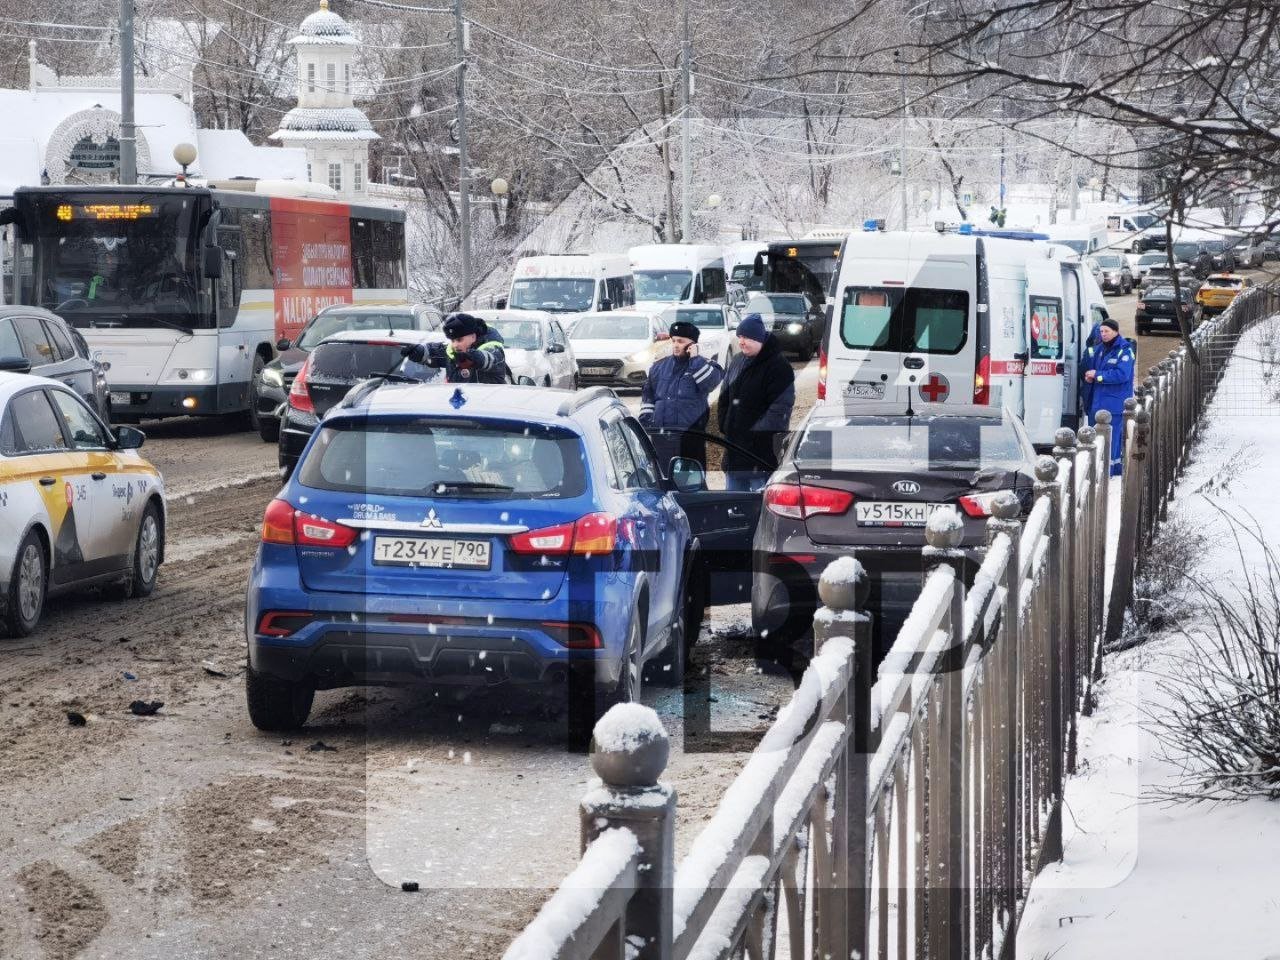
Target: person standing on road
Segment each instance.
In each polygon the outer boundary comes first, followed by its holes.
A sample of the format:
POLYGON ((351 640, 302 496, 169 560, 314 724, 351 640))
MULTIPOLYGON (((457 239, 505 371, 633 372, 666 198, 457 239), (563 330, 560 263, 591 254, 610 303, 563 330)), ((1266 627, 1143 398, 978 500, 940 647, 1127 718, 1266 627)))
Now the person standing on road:
POLYGON ((730 443, 754 455, 750 458, 730 448, 726 452, 724 464, 729 489, 755 489, 778 464, 777 439, 788 431, 795 400, 795 372, 784 356, 777 339, 768 332, 759 313, 749 313, 739 324, 737 330, 740 352, 730 363, 718 402, 718 424, 721 435, 730 443))
POLYGON ((1090 394, 1088 415, 1090 424, 1096 425, 1098 412, 1105 409, 1111 413, 1113 422, 1111 449, 1110 472, 1111 476, 1120 476, 1123 466, 1124 434, 1123 424, 1124 401, 1133 395, 1135 358, 1132 344, 1120 334, 1118 322, 1108 317, 1099 323, 1099 341, 1084 360, 1088 365, 1084 372, 1084 379, 1090 394))
POLYGON ((669 328, 671 354, 655 362, 650 369, 644 385, 639 420, 652 439, 664 474, 674 456, 692 459, 706 467, 705 432, 709 418, 708 396, 722 381, 723 371, 715 360, 702 357, 698 353, 699 327, 686 321, 675 321, 669 328))
POLYGON ((405 351, 405 355, 418 362, 425 362, 428 366, 446 369, 446 383, 512 383, 512 377, 505 359, 503 339, 496 331, 490 330, 483 319, 466 313, 455 313, 445 319, 442 330, 450 342, 446 344, 436 342, 416 346, 405 351))

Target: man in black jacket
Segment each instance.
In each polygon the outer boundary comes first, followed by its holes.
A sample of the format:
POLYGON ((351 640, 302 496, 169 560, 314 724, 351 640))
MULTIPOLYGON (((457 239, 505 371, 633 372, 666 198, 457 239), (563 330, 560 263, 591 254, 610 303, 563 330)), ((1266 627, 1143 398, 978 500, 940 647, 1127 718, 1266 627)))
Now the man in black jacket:
POLYGON ((732 444, 754 454, 754 460, 730 449, 726 451, 723 465, 729 489, 755 489, 779 463, 776 448, 778 437, 788 431, 795 400, 794 371, 784 356, 777 340, 766 330, 760 313, 752 313, 744 317, 737 329, 740 352, 731 362, 725 376, 718 401, 718 423, 721 435, 732 444))
POLYGON ((446 318, 443 325, 443 332, 450 342, 446 344, 436 342, 411 348, 405 352, 412 359, 432 367, 443 367, 446 372, 446 383, 512 383, 512 377, 505 360, 502 337, 495 331, 490 330, 481 318, 465 313, 455 313, 446 318))

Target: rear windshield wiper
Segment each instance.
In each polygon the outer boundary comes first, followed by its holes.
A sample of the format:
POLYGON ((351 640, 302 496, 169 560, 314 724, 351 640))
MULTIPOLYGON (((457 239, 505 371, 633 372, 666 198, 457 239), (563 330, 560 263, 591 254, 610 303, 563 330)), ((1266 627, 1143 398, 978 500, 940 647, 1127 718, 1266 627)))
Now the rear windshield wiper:
POLYGON ((513 491, 515 487, 496 483, 468 481, 449 481, 434 484, 433 488, 439 491, 462 491, 508 493, 513 491))

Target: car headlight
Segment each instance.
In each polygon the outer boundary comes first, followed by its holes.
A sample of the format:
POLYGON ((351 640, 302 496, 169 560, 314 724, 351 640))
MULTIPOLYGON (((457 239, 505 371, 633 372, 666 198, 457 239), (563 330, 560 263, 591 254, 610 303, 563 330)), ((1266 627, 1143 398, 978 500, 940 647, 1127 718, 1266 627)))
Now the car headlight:
POLYGON ((213 381, 213 370, 209 368, 173 368, 166 379, 188 382, 203 383, 213 381))
POLYGON ((804 328, 803 324, 798 322, 792 322, 787 325, 787 332, 791 334, 798 334, 802 332, 804 328))
POLYGON ((646 349, 634 353, 626 358, 626 363, 646 365, 651 362, 652 356, 650 351, 646 349))
POLYGON ((284 388, 284 379, 282 370, 274 367, 265 367, 261 372, 261 378, 264 384, 271 386, 284 388))

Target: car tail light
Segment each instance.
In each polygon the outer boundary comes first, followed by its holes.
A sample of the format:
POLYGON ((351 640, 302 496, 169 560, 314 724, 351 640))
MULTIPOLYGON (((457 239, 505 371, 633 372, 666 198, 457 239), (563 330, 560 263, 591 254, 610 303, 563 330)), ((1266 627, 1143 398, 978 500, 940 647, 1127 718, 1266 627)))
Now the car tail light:
POLYGON ((1137 300, 1135 310, 1144 310, 1146 306, 1145 302, 1142 300, 1137 300))
POLYGON ((991 401, 990 379, 991 375, 991 360, 989 354, 985 354, 980 359, 975 373, 973 402, 978 405, 989 405, 991 401))
POLYGON ((766 486, 764 500, 766 508, 776 515, 791 519, 803 519, 820 514, 839 515, 845 513, 854 500, 853 494, 845 491, 807 484, 777 483, 766 486))
POLYGON ((510 549, 519 554, 565 555, 571 554, 611 554, 616 546, 618 531, 618 519, 608 513, 594 513, 582 517, 575 521, 537 529, 514 535, 509 538, 510 549))
POLYGON ((1002 492, 975 494, 959 497, 959 505, 968 517, 989 517, 991 513, 991 508, 995 500, 1002 492))
POLYGON ((545 621, 540 624, 555 641, 568 649, 588 650, 604 648, 599 631, 592 624, 555 621, 545 621))
POLYGON ((289 636, 309 623, 314 619, 313 614, 305 611, 268 611, 261 615, 256 629, 256 633, 263 636, 282 637, 289 636))
POLYGON ((360 533, 357 529, 298 511, 286 501, 274 498, 265 511, 261 539, 266 543, 337 547, 350 546, 360 533))
POLYGON ((307 380, 310 358, 308 358, 299 371, 290 388, 288 396, 288 402, 291 407, 302 412, 314 413, 315 409, 307 387, 307 380))
POLYGON ((291 504, 279 499, 273 499, 266 509, 262 528, 261 539, 263 543, 291 544, 295 543, 293 522, 294 518, 294 509, 291 504))
POLYGON ((817 390, 817 400, 826 400, 826 393, 828 373, 828 356, 825 346, 820 348, 819 357, 818 379, 817 390))

